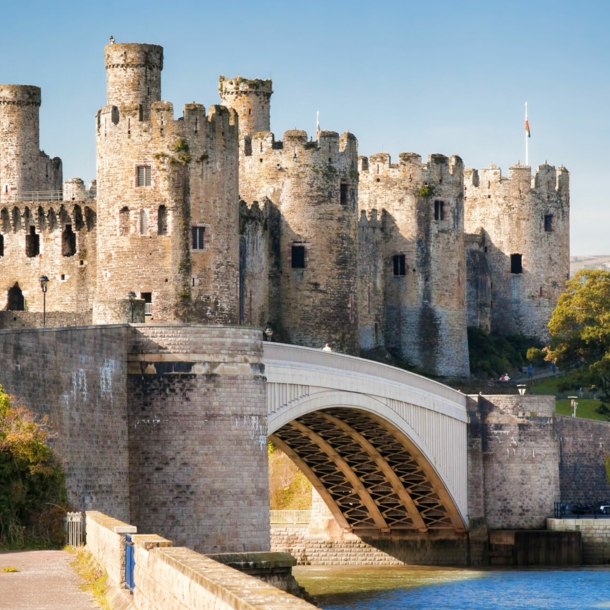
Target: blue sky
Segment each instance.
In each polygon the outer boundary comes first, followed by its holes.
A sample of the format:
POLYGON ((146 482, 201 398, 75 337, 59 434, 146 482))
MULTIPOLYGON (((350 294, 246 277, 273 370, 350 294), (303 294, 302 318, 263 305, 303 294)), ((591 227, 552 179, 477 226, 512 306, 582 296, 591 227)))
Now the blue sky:
POLYGON ((419 2, 341 0, 296 2, 260 0, 224 2, 107 0, 97 3, 70 0, 2 2, 2 35, 0 39, 0 82, 42 86, 41 146, 48 154, 63 157, 65 178, 78 176, 89 182, 95 175, 94 114, 106 102, 103 48, 112 34, 118 42, 146 42, 164 45, 163 98, 174 103, 178 117, 185 102, 218 103, 217 85, 218 75, 273 78, 272 129, 279 139, 286 129, 303 128, 313 135, 317 109, 322 128, 341 132, 349 130, 358 137, 360 154, 416 152, 425 157, 430 153, 459 154, 468 167, 484 167, 494 161, 506 174, 510 165, 524 158, 523 105, 530 103, 530 164, 564 165, 571 171, 572 254, 609 254, 610 188, 607 183, 610 167, 610 45, 607 33, 610 15, 610 2, 583 0, 577 2, 536 0, 501 2, 476 0, 419 2))

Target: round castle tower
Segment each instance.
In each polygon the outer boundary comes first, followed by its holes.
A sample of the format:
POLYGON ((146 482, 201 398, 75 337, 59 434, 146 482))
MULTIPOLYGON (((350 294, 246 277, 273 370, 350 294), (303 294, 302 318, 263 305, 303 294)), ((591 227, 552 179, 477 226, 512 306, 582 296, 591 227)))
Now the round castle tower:
POLYGON ((237 322, 239 273, 238 165, 239 161, 237 117, 235 113, 220 106, 212 106, 207 114, 203 105, 194 103, 185 105, 183 118, 175 119, 173 104, 160 100, 163 47, 143 44, 111 44, 105 48, 109 104, 98 111, 96 119, 98 244, 97 284, 93 315, 95 324, 125 321, 125 312, 129 313, 128 293, 132 291, 147 304, 145 310, 149 320, 232 324, 237 322))
POLYGON ((357 139, 351 134, 322 131, 317 141, 309 141, 305 131, 292 130, 286 132, 282 142, 276 142, 270 132, 258 132, 252 138, 252 150, 241 157, 240 192, 247 204, 266 201, 269 212, 269 321, 280 341, 320 348, 329 343, 334 350, 354 354, 359 354, 357 297, 358 249, 358 218, 357 205, 358 183, 357 160, 357 139))
POLYGON ((105 62, 107 77, 107 104, 116 106, 141 105, 142 111, 142 119, 150 119, 150 105, 161 100, 161 72, 163 68, 163 48, 157 45, 145 44, 122 43, 118 44, 110 44, 105 47, 105 62))
POLYGON ((470 169, 465 171, 465 228, 468 233, 481 233, 491 275, 491 331, 503 334, 520 333, 548 340, 548 323, 569 275, 569 173, 564 167, 556 168, 545 163, 539 166, 533 179, 530 166, 518 164, 510 168, 508 177, 503 177, 500 168, 494 165, 479 171, 470 169))
POLYGON ((445 376, 464 376, 470 374, 466 325, 466 269, 464 248, 463 183, 463 162, 458 156, 431 155, 425 164, 418 154, 402 152, 399 164, 391 164, 390 154, 382 153, 360 159, 360 207, 366 216, 360 221, 366 237, 380 220, 383 239, 378 247, 383 288, 379 290, 374 277, 360 277, 360 308, 373 312, 383 312, 383 320, 363 317, 369 326, 375 323, 375 330, 361 327, 361 335, 378 337, 377 326, 383 327, 385 347, 391 352, 426 371, 445 376))
POLYGON ((21 85, 0 85, 0 174, 1 200, 10 199, 25 191, 34 191, 39 189, 40 161, 39 138, 39 108, 41 104, 41 89, 35 86, 21 85))
POLYGON ((239 118, 239 127, 240 137, 251 136, 257 132, 270 132, 270 99, 272 92, 272 80, 250 79, 244 79, 240 77, 228 79, 221 75, 219 79, 219 92, 222 104, 235 110, 239 118))

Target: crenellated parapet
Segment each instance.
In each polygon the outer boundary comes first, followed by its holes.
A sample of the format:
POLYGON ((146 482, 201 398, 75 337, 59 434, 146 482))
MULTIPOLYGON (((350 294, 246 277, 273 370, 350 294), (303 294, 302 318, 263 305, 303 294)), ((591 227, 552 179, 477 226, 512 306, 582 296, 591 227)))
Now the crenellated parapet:
MULTIPOLYGON (((482 170, 469 169, 465 171, 464 197, 465 201, 465 228, 468 233, 481 232, 485 242, 481 247, 489 266, 491 293, 491 330, 502 333, 522 333, 546 340, 548 336, 547 323, 563 289, 569 273, 569 173, 565 167, 556 168, 546 163, 539 165, 532 177, 531 167, 518 163, 509 169, 508 176, 503 176, 500 168, 493 164, 482 170)), ((481 282, 472 274, 472 282, 481 282)))
POLYGON ((271 80, 253 79, 245 79, 239 76, 229 79, 220 75, 219 82, 219 92, 222 104, 235 110, 239 117, 239 123, 241 138, 247 138, 259 132, 268 132, 270 128, 270 98, 273 92, 271 80))
POLYGON ((393 163, 389 153, 380 153, 359 159, 360 175, 359 207, 370 214, 375 211, 382 224, 383 238, 376 241, 372 236, 362 233, 359 256, 366 269, 372 269, 373 248, 377 248, 378 263, 375 268, 381 269, 381 290, 375 273, 362 273, 360 281, 360 308, 379 312, 374 320, 370 315, 366 325, 361 324, 361 336, 368 337, 369 347, 383 345, 398 357, 439 375, 462 375, 468 373, 465 290, 466 279, 463 220, 463 162, 459 156, 430 155, 425 163, 419 154, 400 153, 398 163, 393 163), (376 330, 383 324, 383 336, 376 330))
POLYGON ((233 323, 238 321, 239 226, 238 205, 238 117, 235 111, 219 105, 212 105, 207 112, 203 105, 194 102, 184 105, 183 117, 175 118, 173 104, 160 99, 163 49, 154 45, 127 44, 106 46, 106 65, 108 77, 108 105, 98 111, 96 119, 98 174, 97 187, 100 245, 97 289, 100 306, 94 310, 94 320, 107 322, 108 302, 124 299, 130 290, 146 300, 149 319, 233 323))

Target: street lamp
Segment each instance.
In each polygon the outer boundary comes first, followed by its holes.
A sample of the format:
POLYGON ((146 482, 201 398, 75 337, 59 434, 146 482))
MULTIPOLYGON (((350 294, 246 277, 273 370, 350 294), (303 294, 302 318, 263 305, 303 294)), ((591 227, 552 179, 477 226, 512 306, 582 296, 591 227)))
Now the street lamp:
POLYGON ((46 299, 47 285, 49 281, 48 276, 42 275, 39 280, 41 285, 41 289, 43 293, 43 328, 46 328, 46 299))
POLYGON ((136 294, 132 291, 130 291, 127 296, 128 296, 130 302, 131 318, 131 323, 135 322, 134 321, 134 310, 136 294))
POLYGON ((577 401, 576 403, 577 396, 569 396, 571 408, 572 408, 572 417, 576 419, 576 412, 578 405, 577 401))
POLYGON ((267 325, 267 326, 264 331, 264 333, 266 336, 268 341, 271 341, 274 333, 274 331, 270 325, 267 325))
POLYGON ((521 396, 525 395, 527 387, 526 384, 518 384, 517 387, 518 391, 521 396))

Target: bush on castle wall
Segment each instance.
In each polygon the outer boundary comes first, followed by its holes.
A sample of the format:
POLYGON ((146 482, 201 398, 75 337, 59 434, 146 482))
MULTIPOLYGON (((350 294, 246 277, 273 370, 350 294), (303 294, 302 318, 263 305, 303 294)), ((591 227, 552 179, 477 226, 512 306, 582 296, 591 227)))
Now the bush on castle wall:
POLYGON ((40 548, 61 546, 64 540, 63 517, 68 508, 64 471, 54 453, 47 444, 50 434, 46 417, 38 422, 30 411, 23 407, 15 406, 0 384, 0 548, 40 548))

